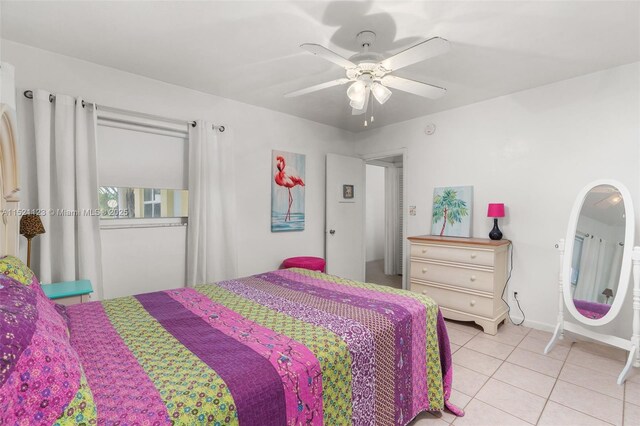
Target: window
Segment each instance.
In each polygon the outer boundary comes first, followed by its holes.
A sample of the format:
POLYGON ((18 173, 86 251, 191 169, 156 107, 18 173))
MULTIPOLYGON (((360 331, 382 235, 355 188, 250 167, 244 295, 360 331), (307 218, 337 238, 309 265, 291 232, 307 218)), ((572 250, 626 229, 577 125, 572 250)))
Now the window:
POLYGON ((144 217, 161 217, 161 198, 159 189, 146 189, 146 187, 143 191, 144 195, 143 201, 144 209, 144 217))
MULTIPOLYGON (((98 117, 98 146, 100 153, 98 160, 99 192, 99 205, 102 219, 153 219, 152 223, 159 224, 158 218, 188 218, 188 138, 186 124, 183 129, 170 129, 162 122, 160 126, 148 124, 144 119, 122 115, 102 112, 98 117)), ((131 226, 144 226, 143 222, 136 220, 131 222, 131 226)), ((168 221, 172 223, 185 223, 185 219, 168 221)))
POLYGON ((188 217, 188 190, 182 190, 147 188, 133 188, 102 186, 99 190, 99 203, 102 219, 162 218, 177 218, 188 217))

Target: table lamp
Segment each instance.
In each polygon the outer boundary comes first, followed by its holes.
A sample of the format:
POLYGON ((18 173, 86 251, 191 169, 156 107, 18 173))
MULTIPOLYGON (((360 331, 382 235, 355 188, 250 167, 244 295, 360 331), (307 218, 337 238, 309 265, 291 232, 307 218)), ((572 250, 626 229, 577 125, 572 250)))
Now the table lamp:
POLYGON ((20 234, 24 236, 28 240, 27 254, 27 267, 30 267, 31 243, 32 238, 38 235, 45 233, 45 229, 39 216, 34 214, 26 214, 21 217, 20 222, 20 234))
POLYGON ((504 204, 502 203, 488 203, 488 210, 487 217, 494 218, 494 224, 493 228, 489 234, 490 239, 495 240, 501 240, 503 235, 498 226, 498 218, 505 217, 504 204))

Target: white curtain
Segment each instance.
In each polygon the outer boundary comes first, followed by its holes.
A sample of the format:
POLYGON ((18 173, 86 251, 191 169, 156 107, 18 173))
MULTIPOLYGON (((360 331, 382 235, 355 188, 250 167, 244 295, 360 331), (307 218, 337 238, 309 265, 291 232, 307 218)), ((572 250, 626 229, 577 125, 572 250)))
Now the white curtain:
POLYGON ((582 251, 580 259, 579 274, 573 298, 595 302, 605 302, 606 298, 602 293, 605 288, 610 288, 615 292, 618 285, 622 255, 622 247, 616 242, 610 242, 596 235, 590 235, 584 238, 582 246, 582 251))
POLYGON ((94 108, 83 108, 82 99, 64 95, 57 95, 54 102, 49 102, 50 93, 43 90, 36 90, 33 97, 38 208, 47 210, 47 214, 41 217, 46 233, 39 236, 34 240, 39 278, 43 283, 84 279, 91 280, 94 290, 94 297, 102 298, 101 246, 98 215, 93 214, 98 207, 96 128, 97 121, 94 108))
POLYGON ((187 248, 187 284, 191 286, 201 283, 208 283, 237 277, 237 261, 235 231, 236 210, 233 148, 228 131, 223 134, 212 128, 211 124, 204 121, 198 121, 195 127, 190 128, 189 139, 189 218, 187 248))
POLYGON ((400 273, 402 269, 399 263, 400 255, 400 212, 398 207, 400 203, 399 196, 400 183, 399 180, 399 169, 393 166, 385 167, 385 242, 384 265, 384 274, 389 275, 396 275, 400 273))
POLYGON ((617 288, 619 283, 621 270, 623 250, 623 245, 617 242, 614 242, 613 252, 612 257, 611 266, 608 278, 608 285, 605 287, 613 290, 614 296, 617 294, 617 288))
POLYGON ((575 299, 591 301, 597 301, 598 277, 598 267, 601 263, 602 245, 599 238, 591 235, 583 239, 582 252, 580 260, 579 275, 574 294, 575 299))

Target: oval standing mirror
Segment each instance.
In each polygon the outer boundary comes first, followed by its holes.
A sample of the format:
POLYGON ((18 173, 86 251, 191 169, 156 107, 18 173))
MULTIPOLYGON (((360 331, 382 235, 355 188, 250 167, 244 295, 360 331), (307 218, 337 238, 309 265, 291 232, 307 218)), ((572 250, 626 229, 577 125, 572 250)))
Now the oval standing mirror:
POLYGON ((578 194, 571 213, 565 244, 565 257, 563 261, 563 293, 565 304, 573 316, 581 322, 590 325, 604 325, 614 319, 619 312, 626 295, 630 277, 631 263, 630 258, 634 235, 634 214, 629 191, 621 184, 614 181, 597 181, 587 186, 578 194))

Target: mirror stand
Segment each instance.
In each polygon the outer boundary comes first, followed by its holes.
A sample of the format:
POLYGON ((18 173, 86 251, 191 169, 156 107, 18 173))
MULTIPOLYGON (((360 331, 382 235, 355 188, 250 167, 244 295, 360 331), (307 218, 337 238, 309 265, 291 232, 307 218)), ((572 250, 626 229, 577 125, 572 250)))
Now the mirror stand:
POLYGON ((564 332, 565 330, 571 333, 584 336, 593 340, 617 347, 629 352, 627 361, 617 380, 617 384, 621 385, 626 379, 632 367, 640 367, 640 247, 634 247, 631 255, 633 276, 633 297, 632 304, 633 312, 632 335, 630 339, 625 339, 615 336, 595 332, 577 324, 565 321, 564 316, 563 272, 565 240, 561 239, 556 246, 559 251, 560 260, 559 289, 559 307, 557 321, 552 337, 544 351, 545 355, 549 353, 558 341, 564 339, 564 332))

